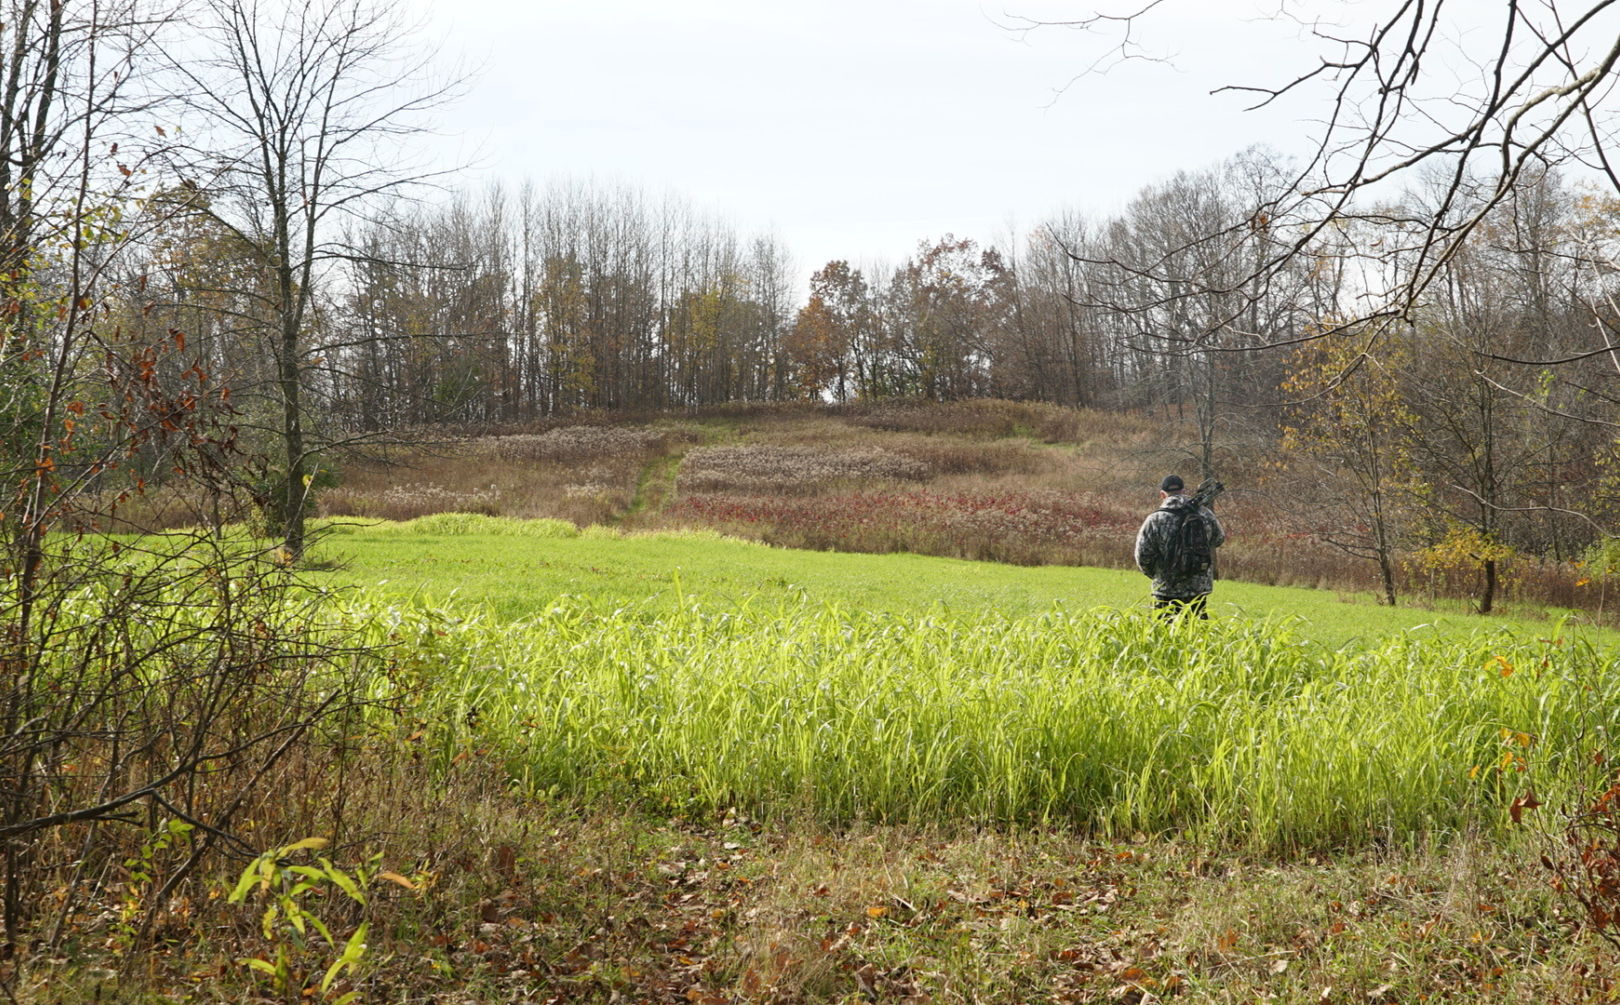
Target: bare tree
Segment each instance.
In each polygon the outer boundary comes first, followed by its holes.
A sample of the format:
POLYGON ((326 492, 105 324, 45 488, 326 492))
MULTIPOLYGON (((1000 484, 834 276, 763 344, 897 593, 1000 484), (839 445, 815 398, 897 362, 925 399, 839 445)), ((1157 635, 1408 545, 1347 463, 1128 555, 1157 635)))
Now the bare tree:
POLYGON ((362 0, 328 0, 310 7, 245 0, 204 0, 200 30, 208 50, 201 59, 177 58, 172 65, 201 124, 192 152, 198 184, 210 193, 209 210, 255 251, 266 279, 251 311, 237 319, 242 337, 260 338, 274 365, 266 426, 280 444, 267 506, 291 557, 302 553, 313 477, 311 459, 331 442, 316 431, 311 396, 318 393, 328 356, 342 347, 321 334, 324 285, 335 265, 364 253, 344 241, 344 223, 380 212, 382 204, 432 180, 436 172, 406 166, 404 144, 427 127, 425 116, 443 107, 456 91, 455 83, 430 83, 429 54, 407 45, 407 31, 385 7, 362 0))
MULTIPOLYGON (((1279 80, 1233 84, 1220 89, 1251 96, 1257 109, 1287 96, 1315 96, 1324 110, 1313 144, 1285 187, 1251 203, 1227 231, 1262 225, 1286 236, 1235 283, 1195 283, 1193 288, 1228 293, 1282 276, 1288 267, 1352 218, 1376 225, 1363 254, 1405 256, 1406 265, 1389 285, 1360 290, 1356 309, 1338 312, 1336 320, 1349 330, 1382 316, 1405 316, 1413 310, 1449 260, 1499 204, 1509 198, 1526 172, 1557 163, 1583 164, 1620 193, 1615 160, 1616 122, 1612 98, 1620 60, 1620 4, 1613 0, 1574 3, 1510 1, 1492 8, 1483 27, 1473 21, 1485 7, 1403 0, 1388 15, 1354 25, 1334 26, 1310 0, 1282 0, 1273 17, 1294 23, 1318 52, 1313 63, 1279 80), (1431 213, 1413 216, 1386 210, 1399 188, 1426 172, 1442 181, 1431 213), (1483 177, 1484 190, 1470 192, 1483 177)), ((1173 0, 1152 0, 1123 11, 1098 11, 1059 25, 1111 39, 1106 57, 1091 63, 1087 72, 1104 72, 1118 61, 1153 58, 1149 44, 1156 18, 1174 16, 1173 0)), ((1333 329, 1274 337, 1273 342, 1334 333, 1333 329)))
POLYGON ((1013 287, 1012 324, 998 361, 997 394, 1012 397, 1027 397, 1075 406, 1095 405, 1105 387, 1101 370, 1108 356, 1098 320, 1086 306, 1092 298, 1085 293, 1090 271, 1067 250, 1085 247, 1091 239, 1091 229, 1081 217, 1071 213, 1034 230, 1028 237, 1022 257, 1009 257, 1008 265, 1013 287))
POLYGON ((1261 152, 1249 151, 1203 172, 1180 172, 1166 182, 1145 188, 1107 229, 1105 239, 1065 249, 1087 271, 1089 281, 1075 288, 1081 306, 1095 314, 1108 314, 1133 358, 1131 365, 1157 402, 1180 413, 1191 406, 1198 434, 1196 453, 1204 478, 1217 475, 1217 447, 1236 403, 1275 398, 1276 373, 1262 374, 1254 359, 1256 352, 1302 327, 1301 295, 1308 282, 1293 263, 1263 281, 1256 267, 1272 255, 1279 239, 1271 222, 1245 215, 1253 201, 1271 197, 1280 186, 1278 162, 1261 152))
POLYGON ((1397 601, 1397 567, 1402 505, 1412 494, 1414 476, 1410 444, 1404 434, 1416 421, 1402 398, 1399 375, 1410 364, 1410 345, 1369 335, 1346 334, 1304 344, 1294 355, 1294 365, 1283 389, 1295 399, 1284 420, 1282 443, 1296 466, 1313 482, 1308 510, 1301 515, 1309 531, 1331 546, 1376 565, 1385 603, 1393 607, 1397 601), (1381 357, 1374 357, 1366 350, 1379 341, 1387 343, 1381 357))
POLYGON ((93 379, 86 374, 86 357, 99 346, 92 319, 108 260, 119 242, 115 220, 146 150, 130 144, 120 156, 114 136, 129 143, 124 118, 138 113, 145 103, 130 94, 131 69, 150 41, 152 27, 163 20, 131 2, 80 12, 58 3, 12 0, 0 10, 0 236, 0 537, 5 584, 0 593, 0 841, 5 841, 3 913, 6 941, 14 945, 25 912, 33 849, 14 835, 48 798, 50 749, 65 739, 47 708, 63 705, 46 668, 57 654, 52 628, 66 584, 82 582, 80 571, 52 561, 45 544, 51 528, 66 519, 95 478, 95 465, 108 466, 118 447, 142 430, 123 426, 100 436, 81 430, 93 379))
POLYGON ((121 860, 161 827, 167 850, 160 878, 139 893, 144 908, 133 943, 143 943, 161 906, 212 849, 243 846, 231 833, 231 820, 327 714, 355 706, 348 661, 334 659, 344 633, 317 628, 319 596, 291 587, 283 572, 210 530, 156 537, 101 532, 141 528, 129 511, 145 503, 144 463, 171 472, 176 495, 202 497, 228 488, 235 458, 226 391, 182 330, 142 328, 144 282, 119 287, 123 259, 164 243, 157 230, 183 230, 144 186, 145 170, 166 143, 161 89, 154 86, 153 63, 174 11, 141 3, 73 5, 25 0, 0 7, 0 46, 6 54, 0 100, 4 267, 0 270, 0 404, 6 426, 0 444, 0 891, 5 948, 58 943, 104 864, 121 860))

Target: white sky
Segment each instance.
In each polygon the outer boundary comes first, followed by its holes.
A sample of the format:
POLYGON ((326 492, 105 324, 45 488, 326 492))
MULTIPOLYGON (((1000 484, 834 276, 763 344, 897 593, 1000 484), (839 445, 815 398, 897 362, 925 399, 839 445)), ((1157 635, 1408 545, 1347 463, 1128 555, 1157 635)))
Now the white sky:
POLYGON ((777 233, 806 274, 832 258, 899 261, 923 239, 953 234, 990 242, 1070 208, 1099 215, 1119 208, 1139 187, 1183 168, 1202 168, 1256 142, 1297 152, 1309 130, 1297 106, 1244 114, 1242 97, 1207 93, 1226 82, 1279 82, 1310 66, 1314 57, 1297 28, 1260 19, 1268 0, 1176 0, 1147 36, 1156 51, 1175 55, 1174 66, 1128 63, 1058 91, 1107 48, 1098 38, 1056 28, 1020 36, 1001 27, 1014 16, 1073 18, 1089 7, 1079 0, 838 0, 417 0, 445 58, 460 58, 477 70, 469 91, 445 119, 451 153, 483 165, 467 177, 545 182, 570 177, 626 182, 653 196, 669 191, 727 219, 743 234, 777 233))

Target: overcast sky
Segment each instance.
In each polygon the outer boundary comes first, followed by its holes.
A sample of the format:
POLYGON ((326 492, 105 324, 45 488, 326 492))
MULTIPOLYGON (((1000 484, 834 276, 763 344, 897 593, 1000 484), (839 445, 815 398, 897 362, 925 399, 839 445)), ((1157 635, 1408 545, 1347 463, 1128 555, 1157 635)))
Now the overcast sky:
POLYGON ((1298 151, 1309 128, 1299 105, 1246 114, 1240 97, 1207 93, 1226 82, 1275 82, 1311 65, 1298 29, 1261 18, 1266 0, 1198 0, 1174 4, 1175 16, 1154 21, 1147 41, 1175 65, 1129 64, 1067 84, 1108 48, 1105 41, 1068 30, 1008 31, 1018 17, 1073 18, 1086 4, 1011 0, 1004 6, 967 0, 463 0, 452 3, 422 1, 430 34, 448 58, 460 58, 476 71, 469 91, 446 118, 447 148, 482 165, 468 180, 590 178, 628 183, 654 196, 669 191, 731 221, 741 233, 777 233, 805 273, 832 258, 899 261, 923 239, 951 233, 987 242, 1070 208, 1097 215, 1118 209, 1139 187, 1183 168, 1201 168, 1256 142, 1298 151))

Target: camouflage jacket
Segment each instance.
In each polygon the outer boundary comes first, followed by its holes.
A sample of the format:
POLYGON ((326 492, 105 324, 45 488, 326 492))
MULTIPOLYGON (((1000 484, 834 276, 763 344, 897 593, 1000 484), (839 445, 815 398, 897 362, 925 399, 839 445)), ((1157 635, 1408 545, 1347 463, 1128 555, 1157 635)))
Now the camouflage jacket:
MULTIPOLYGON (((1152 578, 1151 594, 1160 599, 1186 599, 1210 593, 1213 587, 1213 570, 1182 578, 1173 578, 1162 568, 1170 536, 1179 525, 1180 511, 1196 505, 1187 496, 1175 495, 1166 498, 1160 508, 1149 514, 1142 523, 1135 545, 1135 559, 1140 571, 1152 578)), ((1218 548, 1224 541, 1224 532, 1213 512, 1206 507, 1198 507, 1199 516, 1207 522, 1211 547, 1218 548)))

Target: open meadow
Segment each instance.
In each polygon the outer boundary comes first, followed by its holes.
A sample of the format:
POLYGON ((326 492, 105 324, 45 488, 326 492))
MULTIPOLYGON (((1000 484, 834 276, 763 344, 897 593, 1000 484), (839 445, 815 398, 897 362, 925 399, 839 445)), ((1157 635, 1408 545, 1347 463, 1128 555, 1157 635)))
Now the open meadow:
POLYGON ((995 11, 964 3, 382 3, 369 0, 0 0, 0 1005, 1164 1005, 1567 1005, 1620 1002, 1620 2, 1137 4, 995 11))
MULTIPOLYGON (((1165 430, 1144 418, 986 401, 928 408, 764 409, 470 435, 349 458, 301 563, 232 530, 123 538, 56 615, 86 642, 58 645, 49 675, 82 688, 127 649, 144 669, 104 699, 169 723, 137 750, 154 767, 224 707, 223 731, 194 783, 130 830, 116 852, 76 853, 94 832, 68 821, 34 854, 61 894, 11 985, 40 1001, 617 1002, 1541 1002, 1609 1000, 1617 988, 1610 922, 1620 910, 1620 801, 1610 788, 1620 719, 1620 639, 1568 567, 1505 564, 1507 605, 1483 619, 1435 566, 1406 566, 1408 607, 1374 604, 1368 570, 1319 542, 1258 459, 1218 507, 1231 535, 1207 623, 1158 620, 1128 550, 1156 473, 1182 463, 1165 430), (237 839, 203 829, 208 818, 233 820, 237 839)), ((51 760, 63 799, 91 800, 116 751, 89 735, 51 760)))
POLYGON ((497 758, 520 792, 645 801, 664 811, 710 814, 738 805, 755 814, 801 812, 836 825, 854 821, 1064 824, 1114 836, 1153 832, 1285 853, 1403 841, 1500 825, 1505 806, 1535 786, 1548 798, 1574 796, 1592 784, 1589 759, 1620 722, 1620 680, 1611 633, 1557 623, 1472 625, 1464 619, 1342 603, 1303 590, 1223 584, 1213 621, 1165 623, 1143 608, 1141 580, 1108 571, 1044 567, 1038 571, 936 558, 795 552, 705 535, 575 535, 567 525, 450 514, 333 535, 325 552, 368 598, 399 598, 388 616, 413 633, 415 672, 431 676, 421 727, 442 758, 476 747, 497 758))
POLYGON ((1602 1001, 1613 987, 1609 953, 1569 894, 1595 883, 1569 841, 1614 851, 1597 818, 1572 813, 1602 796, 1620 699, 1613 634, 1544 620, 1492 620, 1344 603, 1322 592, 1221 582, 1214 622, 1165 625, 1146 614, 1140 576, 1096 569, 1009 566, 920 556, 805 553, 700 533, 581 532, 561 523, 446 514, 406 523, 334 526, 318 552, 318 584, 339 591, 397 645, 387 681, 411 692, 406 728, 423 788, 386 797, 406 815, 372 839, 389 861, 404 857, 425 887, 391 908, 402 914, 368 985, 402 1001, 405 976, 487 1000, 714 1001, 1602 1001), (410 963, 430 901, 434 951, 410 963))

